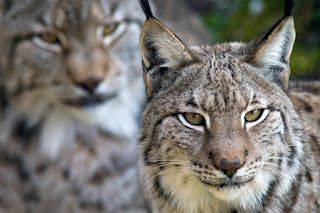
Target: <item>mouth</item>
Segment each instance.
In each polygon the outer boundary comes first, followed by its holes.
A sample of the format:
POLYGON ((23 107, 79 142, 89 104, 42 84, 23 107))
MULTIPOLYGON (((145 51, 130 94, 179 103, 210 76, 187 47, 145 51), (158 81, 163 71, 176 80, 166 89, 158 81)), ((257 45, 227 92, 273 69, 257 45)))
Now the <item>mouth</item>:
POLYGON ((118 92, 114 92, 116 93, 101 95, 90 95, 88 96, 71 99, 67 99, 63 100, 63 103, 70 106, 79 107, 93 107, 101 104, 111 100, 117 96, 118 94, 118 92))
POLYGON ((200 182, 207 186, 215 188, 220 190, 222 189, 226 190, 231 189, 238 188, 247 184, 250 182, 252 182, 254 178, 252 178, 245 181, 238 181, 230 180, 230 179, 222 181, 218 183, 214 183, 208 180, 200 179, 199 180, 200 182))

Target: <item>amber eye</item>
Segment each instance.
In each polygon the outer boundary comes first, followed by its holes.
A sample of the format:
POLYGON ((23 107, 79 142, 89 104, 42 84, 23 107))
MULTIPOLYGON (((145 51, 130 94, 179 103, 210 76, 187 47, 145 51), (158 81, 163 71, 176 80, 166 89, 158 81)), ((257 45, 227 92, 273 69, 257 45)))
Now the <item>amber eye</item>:
POLYGON ((49 44, 60 44, 60 40, 57 35, 56 35, 52 33, 41 33, 43 34, 39 34, 38 37, 43 41, 49 44))
POLYGON ((256 109, 251 111, 250 111, 245 114, 245 118, 244 116, 246 122, 253 122, 258 120, 262 115, 264 111, 263 109, 256 109))
POLYGON ((205 125, 205 119, 202 115, 195 113, 186 113, 183 115, 186 121, 192 125, 205 125))
POLYGON ((115 32, 118 27, 119 24, 118 23, 114 23, 114 24, 105 25, 103 28, 102 33, 103 37, 108 36, 115 32))

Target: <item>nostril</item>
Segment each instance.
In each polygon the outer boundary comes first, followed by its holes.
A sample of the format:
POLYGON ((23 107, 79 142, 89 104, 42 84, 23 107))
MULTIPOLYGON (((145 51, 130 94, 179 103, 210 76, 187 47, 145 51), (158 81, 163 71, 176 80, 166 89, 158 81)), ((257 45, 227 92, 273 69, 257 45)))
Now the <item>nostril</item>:
POLYGON ((230 178, 232 178, 234 176, 238 169, 242 167, 242 166, 241 162, 239 158, 236 158, 232 161, 227 160, 229 159, 221 159, 219 164, 220 165, 216 167, 221 171, 227 176, 230 178))
POLYGON ((78 83, 79 86, 85 90, 90 93, 93 93, 94 91, 100 83, 101 81, 101 79, 94 77, 90 77, 78 83))
POLYGON ((221 171, 226 175, 227 175, 228 171, 227 169, 222 169, 221 171))

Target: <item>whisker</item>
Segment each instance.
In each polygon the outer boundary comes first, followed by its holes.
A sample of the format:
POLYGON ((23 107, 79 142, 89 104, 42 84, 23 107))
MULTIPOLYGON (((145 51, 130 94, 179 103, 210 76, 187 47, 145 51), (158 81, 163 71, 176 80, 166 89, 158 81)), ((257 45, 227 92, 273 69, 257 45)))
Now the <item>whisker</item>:
POLYGON ((182 175, 180 174, 179 174, 179 170, 181 170, 181 168, 178 168, 174 167, 176 168, 171 169, 173 168, 169 169, 163 170, 153 175, 149 176, 147 180, 146 181, 146 185, 148 185, 152 184, 154 180, 158 177, 164 176, 172 174, 176 175, 177 174, 182 175))

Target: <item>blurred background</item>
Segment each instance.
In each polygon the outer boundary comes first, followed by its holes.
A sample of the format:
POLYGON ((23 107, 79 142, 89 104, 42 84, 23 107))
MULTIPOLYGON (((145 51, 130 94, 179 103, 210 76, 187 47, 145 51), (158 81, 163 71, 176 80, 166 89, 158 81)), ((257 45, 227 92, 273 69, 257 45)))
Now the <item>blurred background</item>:
MULTIPOLYGON (((211 43, 229 41, 249 41, 267 32, 273 25, 283 15, 283 1, 257 0, 177 0, 173 1, 167 0, 168 3, 158 7, 166 11, 168 16, 171 10, 172 14, 184 12, 185 22, 189 22, 194 14, 199 15, 201 20, 209 32, 206 39, 203 32, 201 40, 203 41, 207 39, 211 43), (182 10, 183 3, 187 3, 189 10, 182 10), (162 6, 167 4, 167 8, 162 6)), ((296 0, 296 4, 293 13, 295 20, 297 34, 296 41, 291 59, 291 79, 303 79, 305 80, 320 79, 320 0, 296 0)), ((189 31, 193 28, 189 25, 189 31)), ((179 14, 175 16, 179 18, 179 14)))

